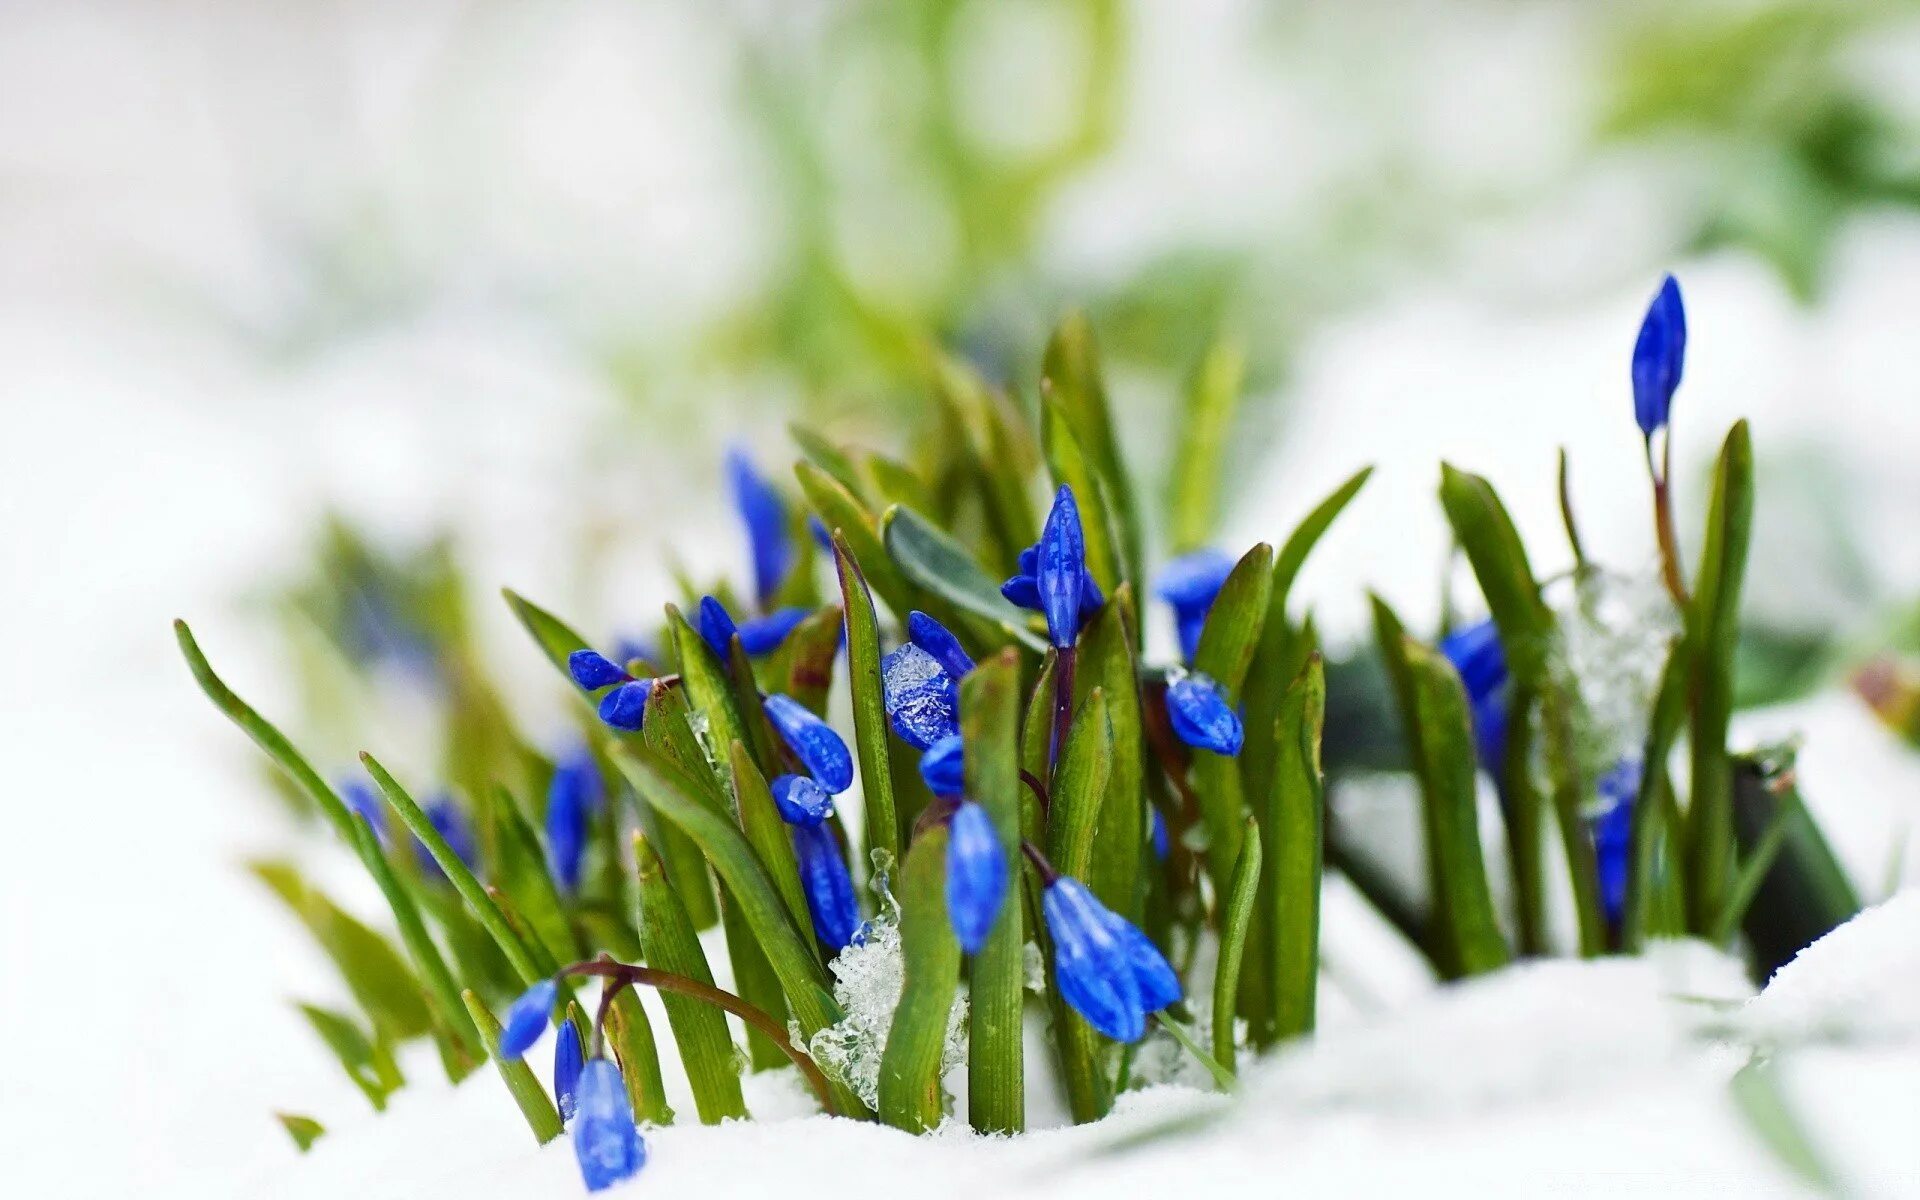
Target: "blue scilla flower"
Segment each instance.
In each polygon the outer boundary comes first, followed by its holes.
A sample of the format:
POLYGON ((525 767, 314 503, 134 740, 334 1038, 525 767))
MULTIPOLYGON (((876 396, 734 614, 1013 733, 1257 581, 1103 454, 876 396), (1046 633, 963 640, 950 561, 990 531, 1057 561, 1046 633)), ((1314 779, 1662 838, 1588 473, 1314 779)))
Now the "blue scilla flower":
POLYGON ((1050 639, 1057 648, 1072 645, 1084 621, 1101 607, 1104 598, 1086 566, 1084 533, 1076 503, 1070 488, 1063 485, 1057 493, 1038 542, 1019 555, 1019 573, 1002 584, 1002 595, 1015 605, 1044 613, 1047 619, 1050 639))
POLYGON ((568 668, 571 678, 583 689, 593 691, 627 681, 632 678, 623 668, 597 652, 587 648, 574 650, 569 656, 568 668))
POLYGON ((922 778, 935 795, 946 797, 961 795, 964 789, 964 754, 962 738, 957 732, 941 739, 926 750, 921 757, 919 767, 922 778))
POLYGON ((916 610, 909 613, 907 624, 909 642, 935 659, 948 676, 956 683, 974 669, 975 663, 952 632, 935 619, 922 612, 916 610))
POLYGON ((569 673, 577 685, 590 692, 605 688, 610 689, 600 698, 599 718, 612 728, 635 732, 642 727, 645 709, 654 681, 650 679, 635 679, 623 669, 595 651, 582 648, 571 653, 568 662, 569 673))
POLYGON ((1648 308, 1634 346, 1631 370, 1636 422, 1647 438, 1668 423, 1672 398, 1682 378, 1687 336, 1684 306, 1677 281, 1669 274, 1664 279, 1648 308))
POLYGON ((1490 619, 1459 629, 1442 640, 1440 648, 1460 676, 1468 698, 1477 751, 1483 769, 1498 779, 1504 759, 1508 719, 1507 706, 1508 669, 1496 627, 1490 619))
POLYGON ((823 823, 815 825, 798 825, 791 828, 799 873, 817 936, 822 943, 836 952, 852 943, 860 926, 860 918, 850 875, 831 827, 823 823))
POLYGON ((583 1049, 577 1027, 571 1020, 562 1020, 559 1025, 554 1051, 553 1072, 553 1083, 557 1106, 563 1121, 572 1120, 577 1112, 578 1087, 584 1063, 583 1049))
POLYGON ((724 664, 730 658, 730 642, 738 632, 737 625, 724 605, 714 596, 706 595, 699 602, 697 620, 702 639, 724 664))
POLYGON ((531 986, 514 1002, 507 1013, 499 1039, 499 1052, 503 1059, 518 1059, 540 1038, 548 1023, 557 997, 557 985, 553 979, 542 979, 531 986))
POLYGON ((591 817, 601 801, 602 780, 591 755, 583 745, 558 762, 549 784, 545 822, 550 867, 555 880, 563 892, 571 894, 578 890, 591 817))
MULTIPOLYGON (((430 824, 448 844, 462 863, 472 869, 478 862, 478 843, 472 824, 450 795, 442 792, 429 799, 422 808, 430 824)), ((414 847, 416 857, 424 873, 437 878, 444 878, 444 872, 424 843, 415 838, 414 847)))
POLYGON ((631 1178, 641 1170, 646 1161, 646 1147, 637 1130, 626 1089, 618 1067, 608 1058, 597 1056, 583 1065, 576 1090, 573 1143, 584 1183, 589 1191, 599 1191, 631 1178))
POLYGON ((791 825, 818 825, 833 813, 833 797, 815 780, 806 776, 788 774, 777 777, 772 783, 770 790, 780 815, 785 822, 791 825))
POLYGON ((1151 811, 1151 838, 1152 848, 1156 861, 1165 862, 1170 854, 1170 836, 1165 820, 1159 810, 1155 809, 1151 811))
POLYGON ((1009 875, 1007 856, 986 810, 977 803, 963 802, 951 817, 946 867, 946 896, 950 921, 958 942, 968 955, 977 954, 984 945, 1005 900, 1009 875))
POLYGON ((1144 1035, 1146 1017, 1180 1000, 1182 992, 1180 982, 1160 950, 1134 925, 1105 908, 1080 881, 1065 876, 1052 880, 1043 897, 1044 918, 1054 943, 1056 976, 1063 998, 1102 1035, 1125 1044, 1137 1041, 1144 1035))
POLYGON ((883 697, 890 724, 902 740, 917 749, 925 750, 943 738, 958 732, 958 685, 933 654, 910 642, 887 654, 882 661, 883 697))
POLYGON ((778 590, 789 570, 794 556, 786 503, 777 490, 760 474, 743 451, 736 447, 728 452, 726 465, 736 507, 746 528, 751 551, 756 596, 764 607, 778 590))
POLYGON ((852 761, 846 744, 832 728, 800 703, 783 694, 771 694, 765 698, 764 709, 779 735, 817 782, 830 793, 837 795, 850 787, 853 779, 852 761))
POLYGON ((1609 925, 1618 926, 1624 912, 1631 852, 1633 811, 1641 789, 1643 773, 1642 764, 1637 757, 1622 758, 1599 782, 1598 789, 1604 808, 1590 823, 1596 859, 1602 908, 1609 925))
POLYGON ((349 811, 362 819, 370 826, 379 842, 384 845, 387 838, 382 802, 370 785, 358 779, 347 779, 340 783, 338 790, 349 811))
POLYGON ((1228 702, 1216 683, 1205 674, 1189 673, 1170 680, 1166 690, 1166 708, 1173 731, 1188 746, 1231 757, 1239 755, 1244 739, 1244 730, 1240 716, 1228 702))
POLYGON ((811 614, 812 610, 804 607, 786 607, 739 625, 738 630, 743 648, 748 655, 757 657, 776 650, 793 630, 811 614))
POLYGON ((1183 661, 1191 662, 1196 654, 1205 619, 1220 590, 1236 565, 1233 559, 1219 550, 1206 547, 1171 560, 1155 580, 1155 593, 1173 609, 1183 661))

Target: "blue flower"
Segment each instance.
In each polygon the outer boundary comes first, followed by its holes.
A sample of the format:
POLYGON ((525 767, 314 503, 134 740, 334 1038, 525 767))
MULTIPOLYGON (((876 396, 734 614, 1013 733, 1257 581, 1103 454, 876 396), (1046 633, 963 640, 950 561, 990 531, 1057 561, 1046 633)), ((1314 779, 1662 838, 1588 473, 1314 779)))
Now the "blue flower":
POLYGON ((1169 681, 1166 691, 1166 708, 1174 732, 1188 746, 1231 757, 1238 755, 1243 745, 1244 733, 1241 718, 1229 704, 1213 680, 1202 674, 1185 674, 1169 681))
POLYGON ((1044 917, 1054 942, 1056 978, 1063 998, 1101 1034, 1116 1041, 1132 1043, 1144 1036, 1146 1016, 1180 1000, 1181 983, 1162 954, 1140 930, 1099 903, 1083 884, 1070 877, 1058 877, 1047 887, 1043 900, 1044 917))
POLYGON ((726 464, 736 506, 746 527, 751 550, 756 596, 764 607, 783 583, 792 563, 794 550, 791 539, 786 503, 779 493, 760 475, 744 452, 736 447, 728 452, 726 464))
POLYGON ((777 777, 771 784, 771 792, 777 808, 783 820, 790 825, 818 825, 833 813, 833 798, 819 783, 807 776, 788 774, 777 777))
POLYGON ((602 699, 599 709, 599 718, 611 727, 631 732, 642 728, 646 706, 655 682, 653 679, 640 679, 623 683, 609 691, 602 699))
POLYGON ((1166 565, 1155 582, 1155 593, 1173 608, 1183 661, 1191 662, 1195 656, 1206 617, 1220 590, 1236 565, 1234 560, 1219 550, 1206 548, 1178 557, 1166 565))
POLYGON ((542 979, 531 986, 515 1001, 507 1013, 499 1039, 499 1053, 503 1059, 519 1059, 537 1041, 546 1028, 557 997, 557 985, 553 979, 542 979))
POLYGON ((364 820, 371 828, 380 844, 384 845, 387 838, 382 802, 374 789, 365 782, 355 779, 347 779, 340 783, 339 792, 349 811, 364 820))
POLYGON ((907 624, 909 642, 935 659, 950 678, 956 683, 974 668, 975 663, 952 633, 938 621, 922 612, 915 610, 909 613, 907 624))
POLYGON ((830 793, 837 795, 850 787, 853 779, 852 761, 845 743, 831 727, 798 702, 783 694, 770 694, 765 699, 764 706, 766 714, 783 740, 818 783, 830 793))
POLYGON ((1589 822, 1596 858, 1602 907, 1609 925, 1618 927, 1624 911, 1631 854, 1633 812, 1642 784, 1642 764, 1637 757, 1622 758, 1598 783, 1600 799, 1608 806, 1589 822))
MULTIPOLYGON (((443 792, 430 799, 423 807, 429 822, 447 843, 461 862, 472 868, 477 862, 478 850, 475 832, 465 815, 449 795, 443 792)), ((414 845, 416 857, 424 871, 433 877, 444 878, 444 872, 423 843, 415 838, 414 845)))
POLYGON ((853 941, 860 925, 860 918, 849 873, 831 828, 824 823, 815 825, 798 825, 791 829, 800 877, 817 936, 822 943, 835 952, 843 949, 853 941))
POLYGON ((549 784, 545 820, 549 860, 553 876, 562 891, 570 895, 577 891, 589 832, 589 818, 601 801, 602 781, 591 754, 582 746, 558 762, 549 784))
POLYGON ((581 1040, 576 1025, 570 1020, 561 1020, 556 1038, 553 1065, 553 1084, 558 1109, 563 1122, 573 1119, 577 1110, 577 1093, 584 1062, 581 1040))
POLYGON ((596 1057, 582 1067, 576 1094, 573 1143, 584 1183, 589 1191, 599 1191, 634 1177, 646 1163, 646 1149, 636 1127, 627 1092, 618 1067, 606 1057, 596 1057))
POLYGON ((568 661, 569 673, 575 682, 585 690, 592 691, 626 681, 632 678, 623 668, 591 649, 583 648, 571 652, 568 661))
POLYGON ((1458 630, 1442 640, 1440 648, 1461 678, 1469 702, 1476 745, 1482 767, 1497 779, 1501 774, 1506 742, 1508 670, 1495 624, 1489 619, 1458 630))
POLYGON ((1169 832, 1164 818, 1158 809, 1153 809, 1151 813, 1151 840, 1153 852, 1157 861, 1165 862, 1170 854, 1170 841, 1169 832))
POLYGON ((946 896, 951 924, 962 949, 969 955, 977 954, 984 945, 1005 900, 1008 882, 1007 856, 986 810, 978 803, 963 802, 952 815, 947 853, 946 896))
POLYGON ((658 663, 658 652, 654 643, 642 638, 629 636, 617 639, 615 646, 616 654, 619 662, 630 662, 637 659, 652 663, 658 663))
POLYGON ((897 648, 882 659, 882 675, 884 702, 891 725, 902 740, 917 749, 925 750, 941 739, 958 732, 958 688, 955 680, 933 655, 919 646, 910 643, 897 648))
POLYGON ((962 794, 964 787, 964 764, 963 741, 957 732, 941 739, 926 750, 921 757, 919 765, 920 775, 936 796, 950 797, 962 794))
POLYGON ((758 656, 771 652, 779 647, 795 627, 811 615, 812 610, 804 607, 787 607, 775 611, 766 616, 748 621, 737 628, 744 649, 749 656, 758 656))
POLYGON ((698 627, 702 638, 723 664, 730 660, 730 643, 738 632, 737 626, 725 607, 717 598, 708 595, 701 598, 698 608, 698 627))
POLYGON ((1072 645, 1084 621, 1101 607, 1104 598, 1086 566, 1084 535, 1076 502, 1070 488, 1063 485, 1057 493, 1038 542, 1019 555, 1019 573, 1002 584, 1002 595, 1015 605, 1045 613, 1052 643, 1059 648, 1072 645))
POLYGON ((1650 437, 1668 422, 1672 399, 1682 377, 1687 335, 1684 307, 1677 282, 1670 273, 1664 279, 1648 308, 1634 346, 1631 369, 1636 421, 1645 436, 1650 437))
POLYGON ((807 518, 807 527, 812 538, 823 553, 830 557, 834 556, 834 547, 831 533, 818 515, 810 514, 807 518))

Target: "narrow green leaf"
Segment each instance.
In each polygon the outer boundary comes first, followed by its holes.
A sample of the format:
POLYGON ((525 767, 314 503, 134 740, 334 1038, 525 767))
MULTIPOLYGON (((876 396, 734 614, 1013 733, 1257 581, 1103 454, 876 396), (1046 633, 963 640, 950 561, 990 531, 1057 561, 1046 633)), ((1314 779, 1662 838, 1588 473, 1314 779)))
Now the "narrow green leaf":
POLYGON ((1169 536, 1173 553, 1184 554, 1208 545, 1216 532, 1220 483, 1227 476, 1223 455, 1238 406, 1245 372, 1245 353, 1239 345, 1222 339, 1210 346, 1198 365, 1187 391, 1186 407, 1179 422, 1180 437, 1170 481, 1167 504, 1169 536))
MULTIPOLYGON (((857 497, 862 491, 861 478, 851 459, 843 449, 819 433, 805 426, 795 423, 788 426, 789 434, 810 464, 857 497)), ((863 501, 871 497, 860 497, 863 501)))
POLYGON ((797 928, 808 928, 811 921, 788 828, 780 816, 766 780, 741 744, 735 742, 730 750, 733 793, 741 825, 753 850, 783 899, 797 928))
POLYGON ((1524 546, 1508 512, 1487 480, 1443 463, 1440 497, 1456 538, 1466 554, 1500 634, 1502 647, 1514 677, 1527 684, 1542 685, 1546 647, 1552 628, 1552 615, 1544 604, 1524 546))
POLYGON ((432 1018, 420 994, 420 986, 412 970, 386 939, 334 904, 325 894, 308 884, 292 865, 279 862, 262 861, 249 864, 249 869, 285 903, 332 960, 360 1007, 373 1019, 377 1029, 398 1041, 420 1036, 432 1028, 432 1018))
POLYGON ((1045 650, 1045 640, 1033 630, 1026 613, 1001 596, 998 582, 989 577, 965 547, 912 510, 895 504, 887 510, 880 524, 886 551, 908 579, 959 609, 994 622, 1010 636, 1036 650, 1045 650))
POLYGON ((497 788, 495 808, 500 862, 497 876, 501 890, 510 895, 533 935, 528 943, 537 967, 545 974, 586 954, 576 935, 569 914, 569 904, 561 894, 551 872, 547 846, 518 801, 504 788, 497 788))
MULTIPOLYGON (((784 995, 777 977, 738 905, 733 903, 724 885, 720 889, 722 923, 736 992, 747 1003, 767 1014, 780 1027, 785 1027, 789 1015, 784 995)), ((750 1026, 746 1030, 749 1061, 753 1070, 760 1071, 785 1065, 788 1061, 784 1053, 765 1033, 750 1026)))
POLYGON ((1140 873, 1147 846, 1145 792, 1145 740, 1138 674, 1136 620, 1131 584, 1120 587, 1083 632, 1078 643, 1078 673, 1086 688, 1101 687, 1106 697, 1113 735, 1112 771, 1097 821, 1097 834, 1088 884, 1102 903, 1120 915, 1137 922, 1141 915, 1140 873))
POLYGON ((1232 874, 1220 930, 1220 947, 1213 992, 1213 1056, 1230 1075, 1235 1071, 1235 1023, 1243 957, 1257 899, 1263 856, 1260 831, 1256 822, 1250 817, 1243 821, 1241 847, 1232 874))
POLYGON ((301 1153, 307 1152, 318 1139, 326 1134, 325 1128, 319 1121, 307 1116, 284 1112, 274 1112, 275 1116, 301 1153))
POLYGON ((1271 1021, 1256 1022, 1256 1032, 1268 1043, 1308 1034, 1315 1026, 1319 952, 1319 919, 1323 869, 1324 804, 1321 753, 1326 687, 1322 658, 1316 653, 1288 690, 1273 732, 1278 748, 1275 782, 1262 806, 1263 835, 1272 849, 1262 877, 1261 907, 1265 909, 1273 975, 1271 1021))
POLYGON ((1688 846, 1690 857, 1687 896, 1693 933, 1711 935, 1727 902, 1733 861, 1732 772, 1727 749, 1740 600, 1750 541, 1753 504, 1753 466, 1750 434, 1745 420, 1736 423, 1726 438, 1716 467, 1704 543, 1686 624, 1693 671, 1690 751, 1692 758, 1688 846))
MULTIPOLYGON (((669 993, 661 996, 702 1123, 714 1125, 725 1118, 746 1116, 735 1056, 736 1050, 722 1013, 694 999, 669 993)), ((683 906, 666 880, 663 865, 643 835, 636 835, 634 845, 638 877, 639 925, 646 962, 654 968, 682 975, 711 986, 714 980, 704 952, 683 906)))
POLYGON ((523 1058, 508 1059, 500 1055, 498 1044, 501 1031, 500 1024, 471 990, 460 993, 465 1010, 482 1034, 486 1051, 493 1059, 504 1083, 538 1142, 543 1145, 562 1134, 562 1122, 554 1104, 523 1058))
POLYGON ((1022 719, 1021 732, 1021 765, 1023 772, 1040 781, 1050 776, 1053 702, 1057 664, 1057 653, 1050 648, 1043 657, 1022 719))
POLYGON ((945 865, 948 831, 944 825, 934 825, 921 832, 910 847, 900 877, 901 933, 904 977, 900 1002, 894 1013, 883 1054, 879 1078, 879 1116, 886 1123, 911 1132, 926 1132, 939 1125, 944 1115, 940 1067, 951 1011, 957 989, 961 952, 950 926, 945 895, 945 865))
POLYGON ((817 715, 825 717, 843 625, 842 610, 834 605, 819 609, 802 621, 787 638, 776 657, 772 679, 779 681, 772 690, 783 691, 817 715))
POLYGON ((1188 1032, 1167 1010, 1163 1009, 1153 1014, 1155 1020, 1191 1057, 1208 1071, 1222 1092, 1233 1092, 1236 1080, 1233 1072, 1216 1060, 1192 1038, 1188 1032))
POLYGON ((869 452, 862 455, 860 462, 861 469, 870 486, 870 493, 877 497, 878 506, 882 508, 895 503, 906 505, 923 512, 932 510, 932 501, 925 485, 917 473, 905 464, 893 458, 876 452, 869 452))
POLYGON ((1142 527, 1136 496, 1116 438, 1092 331, 1083 315, 1073 313, 1062 321, 1049 343, 1043 363, 1042 396, 1055 402, 1067 416, 1075 435, 1098 474, 1111 505, 1126 580, 1142 579, 1143 549, 1142 527))
MULTIPOLYGON (((718 791, 706 751, 692 731, 689 708, 682 688, 675 686, 655 686, 647 699, 641 741, 675 762, 699 788, 699 796, 715 811, 724 811, 724 800, 718 791)), ((674 824, 657 823, 655 849, 664 862, 668 879, 697 930, 711 929, 719 920, 719 911, 706 862, 698 847, 674 824)))
POLYGON ((1074 432, 1070 418, 1052 396, 1043 396, 1041 411, 1044 450, 1054 483, 1071 488, 1081 513, 1087 567, 1105 593, 1131 581, 1122 558, 1114 513, 1100 471, 1089 459, 1074 432))
POLYGON ((796 474, 808 503, 830 533, 840 534, 864 577, 897 620, 902 621, 913 606, 911 594, 882 541, 881 523, 845 486, 810 464, 802 462, 796 465, 796 474))
MULTIPOLYGON (((1272 548, 1261 542, 1242 556, 1208 611, 1194 661, 1195 670, 1212 678, 1231 704, 1239 702, 1270 603, 1272 584, 1272 548)), ((1208 836, 1207 862, 1218 903, 1228 897, 1231 872, 1238 857, 1240 832, 1246 808, 1241 765, 1233 758, 1206 751, 1194 751, 1190 773, 1208 836)))
POLYGON ((591 647, 591 643, 558 618, 510 589, 502 588, 502 595, 520 622, 555 669, 572 684, 571 674, 568 669, 568 658, 576 650, 591 647))
MULTIPOLYGON (((1025 973, 1024 910, 1017 893, 1009 896, 987 940, 969 966, 968 1118, 973 1130, 984 1133, 1016 1133, 1025 1128, 1022 1016, 1025 973)), ((961 683, 961 721, 965 747, 966 795, 984 808, 991 817, 1008 861, 1008 879, 1018 878, 1022 783, 1019 779, 1018 728, 1020 713, 1018 653, 1010 648, 977 666, 961 683)))
MULTIPOLYGON (((1073 719, 1054 777, 1048 821, 1047 857, 1061 873, 1084 881, 1090 872, 1097 819, 1111 773, 1112 731, 1103 690, 1094 688, 1073 719)), ((1077 1123, 1103 1116, 1112 1103, 1112 1083, 1101 1063, 1104 1041, 1081 1016, 1059 999, 1059 987, 1053 986, 1055 1039, 1070 1109, 1077 1123)))
POLYGON ((1631 856, 1620 930, 1622 948, 1629 953, 1641 952, 1651 931, 1655 879, 1663 875, 1678 878, 1680 864, 1678 838, 1681 831, 1665 827, 1663 817, 1671 796, 1672 784, 1668 764, 1686 709, 1691 671, 1684 639, 1672 639, 1650 717, 1642 758, 1643 784, 1631 816, 1631 856))
POLYGON ((885 710, 878 625, 872 600, 859 565, 842 533, 834 534, 835 563, 846 619, 849 688, 851 695, 856 750, 864 809, 864 834, 868 850, 881 849, 897 861, 900 845, 900 833, 887 746, 889 728, 885 710))
POLYGON ((371 1038, 349 1016, 303 1002, 298 1008, 335 1057, 351 1081, 366 1097, 376 1111, 385 1111, 388 1097, 405 1082, 389 1051, 376 1038, 371 1038))
POLYGON ((1010 572, 1020 550, 1033 541, 1037 527, 1028 492, 1032 457, 1015 431, 1019 422, 1003 399, 969 368, 951 357, 943 356, 935 363, 933 392, 964 436, 966 472, 978 491, 994 551, 992 562, 1010 572))
POLYGON ((672 1124, 675 1112, 667 1103, 656 1040, 650 1020, 641 1002, 630 988, 618 994, 608 1011, 605 1029, 607 1042, 619 1065, 632 1107, 638 1121, 660 1125, 672 1124))
POLYGON ((726 667, 675 607, 667 606, 667 627, 676 647, 686 696, 694 712, 704 719, 702 746, 705 760, 717 781, 724 778, 722 766, 727 746, 736 741, 754 745, 736 698, 734 683, 726 667))

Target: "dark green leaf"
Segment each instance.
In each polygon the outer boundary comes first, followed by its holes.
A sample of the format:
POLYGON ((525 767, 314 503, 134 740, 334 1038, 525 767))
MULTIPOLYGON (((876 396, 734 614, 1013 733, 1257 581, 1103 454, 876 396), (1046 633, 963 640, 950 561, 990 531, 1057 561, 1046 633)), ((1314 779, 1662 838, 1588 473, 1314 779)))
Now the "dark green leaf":
MULTIPOLYGON (((1195 671, 1213 678, 1231 704, 1239 701, 1269 606, 1272 586, 1272 547, 1262 543, 1247 551, 1230 574, 1208 612, 1194 660, 1195 671)), ((1231 871, 1239 855, 1239 835, 1246 808, 1241 765, 1234 759, 1206 751, 1194 751, 1190 772, 1208 835, 1208 865, 1218 900, 1228 897, 1231 871)))
POLYGON ((1250 816, 1242 822, 1241 848, 1233 870, 1220 927, 1220 947, 1213 994, 1213 1057, 1230 1074, 1236 1070, 1234 1032, 1242 962, 1257 898, 1262 862, 1261 834, 1258 826, 1250 816))
POLYGON ((864 577, 897 620, 902 621, 913 606, 911 593, 881 540, 881 525, 869 510, 843 484, 805 462, 796 465, 796 474, 808 502, 829 532, 840 534, 864 577))
POLYGON ((881 655, 877 620, 864 577, 842 533, 834 536, 836 566, 846 618, 849 685, 853 711, 855 742, 864 809, 864 835, 869 852, 879 848, 897 862, 900 844, 900 832, 887 745, 888 727, 881 674, 881 655))
POLYGON ((558 618, 509 589, 502 588, 502 595, 518 619, 553 666, 573 685, 568 663, 569 656, 576 650, 590 648, 592 644, 558 618))
POLYGON ((1274 785, 1261 801, 1261 818, 1271 850, 1262 878, 1261 907, 1265 909, 1273 977, 1271 1019, 1256 1022, 1256 1033, 1273 1042, 1311 1033, 1315 1025, 1319 953, 1319 912, 1323 867, 1324 798, 1320 748, 1325 708, 1325 674, 1317 652, 1286 693, 1272 734, 1278 747, 1274 785))
MULTIPOLYGON (((722 1012, 691 998, 669 993, 662 997, 702 1124, 714 1124, 726 1118, 746 1116, 735 1057, 736 1052, 722 1012)), ((634 845, 638 876, 639 928, 647 965, 712 985, 713 978, 707 959, 687 914, 665 878, 663 865, 644 836, 636 836, 634 845)))
POLYGON ((927 1132, 942 1121, 941 1059, 958 981, 961 953, 949 922, 945 893, 945 864, 948 835, 945 825, 934 825, 921 832, 910 847, 900 877, 901 932, 904 977, 900 1002, 894 1013, 882 1059, 879 1078, 879 1115, 884 1122, 910 1132, 927 1132))
MULTIPOLYGON (((1016 1133, 1025 1128, 1022 1016, 1025 970, 1024 911, 1017 891, 1011 891, 985 944, 971 962, 969 977, 968 1117, 973 1130, 984 1133, 1016 1133)), ((966 795, 988 811, 1008 860, 1008 879, 1018 878, 1022 785, 1019 779, 1018 730, 1020 711, 1018 654, 1010 648, 980 664, 962 680, 960 710, 965 747, 966 795)))
POLYGON ((888 509, 881 523, 886 550, 908 579, 961 610, 984 617, 1035 650, 1045 650, 1046 642, 1032 629, 1027 614, 1001 596, 999 583, 989 577, 963 546, 910 509, 896 505, 888 509))
POLYGON ((675 1114, 666 1099, 656 1041, 651 1023, 638 997, 629 989, 621 992, 607 1011, 606 1040, 619 1065, 636 1118, 642 1122, 663 1125, 672 1123, 675 1114))
POLYGON ((1121 587, 1082 633, 1078 645, 1078 674, 1085 688, 1099 687, 1104 691, 1113 734, 1112 770, 1097 822, 1097 834, 1088 884, 1105 906, 1133 921, 1140 920, 1139 875, 1147 847, 1146 808, 1144 791, 1145 747, 1137 664, 1133 593, 1130 585, 1121 587))
MULTIPOLYGON (((1111 772, 1113 738, 1103 690, 1094 688, 1072 721, 1054 778, 1048 822, 1047 856, 1062 874, 1084 881, 1090 872, 1097 819, 1111 772)), ((1055 1036, 1071 1112, 1079 1123, 1099 1118, 1112 1104, 1112 1083, 1100 1065, 1102 1040, 1080 1015, 1058 1000, 1058 986, 1052 988, 1055 996, 1055 1036)))

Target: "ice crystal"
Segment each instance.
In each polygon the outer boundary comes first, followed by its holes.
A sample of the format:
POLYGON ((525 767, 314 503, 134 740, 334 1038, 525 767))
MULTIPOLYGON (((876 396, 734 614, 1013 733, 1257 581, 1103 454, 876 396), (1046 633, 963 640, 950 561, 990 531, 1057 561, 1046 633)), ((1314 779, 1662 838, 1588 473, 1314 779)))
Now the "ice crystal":
MULTIPOLYGON (((887 1036, 904 987, 904 957, 896 907, 888 896, 878 915, 866 924, 863 937, 837 955, 830 967, 834 976, 833 994, 846 1016, 840 1021, 816 1033, 806 1045, 823 1070, 853 1091, 870 1107, 877 1107, 880 1069, 887 1036)), ((942 1060, 942 1075, 964 1062, 966 999, 958 996, 950 1016, 942 1060)))
POLYGON ((1671 640, 1680 630, 1672 602, 1656 577, 1592 570, 1571 585, 1549 590, 1548 599, 1556 614, 1558 631, 1550 652, 1554 673, 1577 700, 1577 750, 1582 776, 1593 782, 1605 776, 1619 761, 1641 753, 1649 714, 1671 640))

